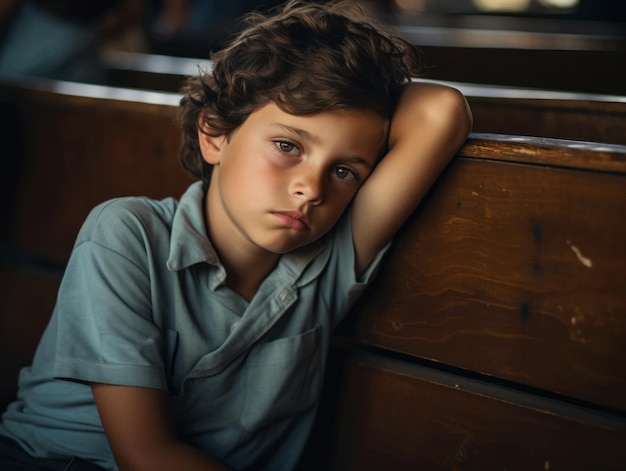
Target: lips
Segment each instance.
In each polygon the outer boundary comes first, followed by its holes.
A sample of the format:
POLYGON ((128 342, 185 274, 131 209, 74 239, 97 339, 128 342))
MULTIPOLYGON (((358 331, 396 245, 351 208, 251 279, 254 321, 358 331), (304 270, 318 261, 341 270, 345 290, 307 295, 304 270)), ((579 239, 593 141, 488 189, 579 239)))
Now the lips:
POLYGON ((287 211, 285 212, 272 212, 272 215, 277 219, 285 226, 289 228, 293 229, 299 232, 304 232, 309 229, 306 218, 302 213, 298 212, 287 211))

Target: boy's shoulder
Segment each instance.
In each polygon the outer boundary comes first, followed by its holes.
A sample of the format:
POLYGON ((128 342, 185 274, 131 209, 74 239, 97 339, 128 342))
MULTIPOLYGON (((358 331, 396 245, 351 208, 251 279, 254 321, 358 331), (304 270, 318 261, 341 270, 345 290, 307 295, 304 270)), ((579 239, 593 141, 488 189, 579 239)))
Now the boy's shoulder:
POLYGON ((160 232, 170 232, 172 223, 179 202, 174 198, 169 198, 158 200, 146 197, 129 196, 115 198, 99 204, 91 210, 82 227, 77 238, 76 245, 86 241, 93 241, 105 245, 116 245, 127 242, 133 239, 143 239, 152 237, 160 232))
MULTIPOLYGON (((196 182, 187 189, 180 199, 170 197, 159 200, 143 196, 118 197, 104 202, 93 208, 87 217, 77 237, 75 248, 84 243, 91 242, 124 254, 132 254, 131 258, 142 257, 157 250, 162 256, 166 256, 172 239, 185 236, 194 227, 199 233, 204 231, 203 200, 204 191, 201 182, 196 182)), ((188 236, 184 243, 190 243, 188 236)))
POLYGON ((103 202, 92 209, 86 221, 91 222, 96 225, 123 224, 127 224, 133 221, 137 223, 148 223, 155 219, 166 221, 172 219, 179 203, 177 199, 170 197, 160 200, 150 198, 143 196, 128 196, 116 198, 103 202))

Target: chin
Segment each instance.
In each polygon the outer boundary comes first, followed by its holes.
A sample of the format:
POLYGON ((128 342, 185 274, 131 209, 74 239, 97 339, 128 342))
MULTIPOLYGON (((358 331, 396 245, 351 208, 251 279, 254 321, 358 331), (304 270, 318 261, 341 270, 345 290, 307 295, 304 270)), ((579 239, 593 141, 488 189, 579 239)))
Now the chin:
POLYGON ((279 255, 283 255, 291 252, 307 245, 311 244, 315 240, 299 241, 292 241, 275 241, 274 243, 262 244, 261 246, 265 248, 269 252, 279 255))

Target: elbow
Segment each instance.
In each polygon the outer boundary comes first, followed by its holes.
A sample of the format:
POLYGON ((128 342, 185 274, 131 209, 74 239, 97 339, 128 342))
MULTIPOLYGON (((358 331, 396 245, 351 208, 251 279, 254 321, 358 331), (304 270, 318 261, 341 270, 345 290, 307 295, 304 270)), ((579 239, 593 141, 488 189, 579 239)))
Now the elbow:
POLYGON ((468 102, 463 94, 456 88, 447 87, 441 91, 440 104, 440 119, 445 120, 444 126, 448 129, 450 141, 455 147, 461 146, 471 131, 473 126, 473 116, 468 102))
POLYGON ((466 99, 460 90, 446 85, 429 83, 415 83, 406 87, 404 91, 391 124, 388 143, 391 149, 400 141, 420 145, 425 136, 421 133, 414 133, 416 126, 423 130, 428 129, 428 137, 445 155, 454 154, 465 141, 472 128, 473 120, 472 112, 466 99))
POLYGON ((464 141, 472 130, 473 126, 473 115, 469 104, 465 96, 461 92, 457 90, 457 94, 460 96, 459 103, 459 107, 458 111, 460 124, 460 128, 463 136, 464 141))

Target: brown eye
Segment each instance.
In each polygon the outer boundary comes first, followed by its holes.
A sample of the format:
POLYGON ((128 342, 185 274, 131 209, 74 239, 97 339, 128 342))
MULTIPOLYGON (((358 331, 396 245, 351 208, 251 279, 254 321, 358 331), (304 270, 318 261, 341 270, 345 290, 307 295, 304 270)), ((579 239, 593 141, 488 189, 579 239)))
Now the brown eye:
POLYGON ((280 152, 293 155, 297 155, 299 153, 298 150, 297 146, 295 144, 288 141, 275 141, 275 145, 280 152))
POLYGON ((347 182, 351 182, 358 181, 358 177, 354 171, 346 167, 338 166, 333 169, 334 175, 341 180, 347 182))

